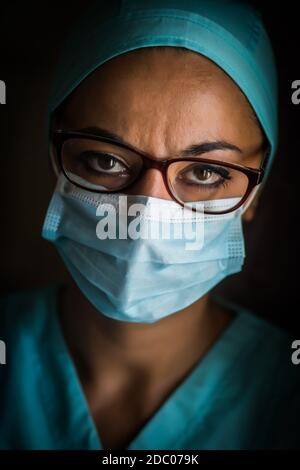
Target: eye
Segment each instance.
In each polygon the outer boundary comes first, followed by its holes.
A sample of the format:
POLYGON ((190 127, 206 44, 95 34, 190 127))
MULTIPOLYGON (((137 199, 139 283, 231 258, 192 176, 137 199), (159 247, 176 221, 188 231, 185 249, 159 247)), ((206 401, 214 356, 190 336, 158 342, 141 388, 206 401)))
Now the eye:
POLYGON ((205 165, 201 163, 197 163, 188 166, 187 168, 178 175, 179 179, 183 181, 184 183, 193 185, 210 186, 217 186, 231 179, 229 171, 223 167, 219 167, 215 166, 205 165))
POLYGON ((123 173, 127 174, 128 168, 126 164, 120 158, 107 153, 91 152, 90 150, 89 152, 80 153, 80 158, 83 162, 85 166, 88 170, 92 170, 93 172, 110 175, 114 175, 123 173))

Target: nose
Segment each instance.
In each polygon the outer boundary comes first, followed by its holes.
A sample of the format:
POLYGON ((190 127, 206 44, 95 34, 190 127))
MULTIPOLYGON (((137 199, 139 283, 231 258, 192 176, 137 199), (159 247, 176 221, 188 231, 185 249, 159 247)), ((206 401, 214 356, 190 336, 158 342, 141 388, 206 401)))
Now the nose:
POLYGON ((163 175, 161 171, 155 168, 150 168, 145 171, 143 175, 134 182, 130 188, 123 191, 127 194, 141 195, 169 200, 173 200, 169 193, 164 180, 163 175))

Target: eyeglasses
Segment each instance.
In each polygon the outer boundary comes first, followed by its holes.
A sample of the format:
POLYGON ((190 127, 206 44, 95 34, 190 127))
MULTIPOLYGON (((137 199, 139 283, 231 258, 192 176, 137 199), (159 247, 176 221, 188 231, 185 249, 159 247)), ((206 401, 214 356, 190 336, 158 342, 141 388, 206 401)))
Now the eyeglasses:
POLYGON ((160 161, 149 158, 129 145, 121 143, 116 143, 113 139, 78 131, 72 131, 56 130, 53 135, 53 141, 58 165, 67 179, 75 185, 83 189, 96 193, 109 192, 119 192, 131 186, 147 169, 156 168, 162 173, 166 187, 172 199, 184 206, 191 206, 192 211, 198 208, 192 203, 203 202, 202 211, 207 214, 224 214, 235 210, 245 202, 254 188, 262 181, 264 173, 264 167, 256 169, 233 163, 197 157, 193 158, 176 158, 160 161))

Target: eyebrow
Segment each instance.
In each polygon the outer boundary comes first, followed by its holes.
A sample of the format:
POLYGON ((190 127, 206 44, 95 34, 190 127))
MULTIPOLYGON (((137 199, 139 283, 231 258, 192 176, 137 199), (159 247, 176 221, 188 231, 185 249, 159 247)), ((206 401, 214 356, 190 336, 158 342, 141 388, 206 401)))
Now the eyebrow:
MULTIPOLYGON (((198 156, 212 151, 219 150, 229 150, 237 152, 242 154, 242 150, 237 146, 223 140, 219 140, 215 141, 207 141, 197 144, 193 144, 187 147, 187 148, 180 152, 180 157, 189 157, 198 156)), ((118 135, 112 132, 102 128, 96 127, 85 127, 87 128, 78 129, 78 131, 83 132, 97 136, 107 138, 113 140, 116 144, 120 144, 125 146, 133 150, 137 151, 141 153, 146 154, 147 153, 138 149, 118 135)))

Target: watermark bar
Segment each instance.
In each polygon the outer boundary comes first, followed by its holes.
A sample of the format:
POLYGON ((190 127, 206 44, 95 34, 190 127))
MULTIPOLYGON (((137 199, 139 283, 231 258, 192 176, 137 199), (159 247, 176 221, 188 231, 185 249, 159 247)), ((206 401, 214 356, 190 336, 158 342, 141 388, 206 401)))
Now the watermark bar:
POLYGON ((0 365, 5 365, 6 363, 6 345, 4 341, 0 340, 0 365))
POLYGON ((0 104, 6 104, 6 85, 4 81, 2 80, 0 80, 0 104))

